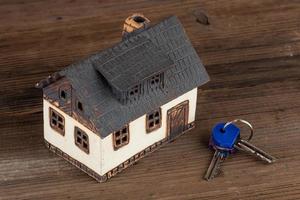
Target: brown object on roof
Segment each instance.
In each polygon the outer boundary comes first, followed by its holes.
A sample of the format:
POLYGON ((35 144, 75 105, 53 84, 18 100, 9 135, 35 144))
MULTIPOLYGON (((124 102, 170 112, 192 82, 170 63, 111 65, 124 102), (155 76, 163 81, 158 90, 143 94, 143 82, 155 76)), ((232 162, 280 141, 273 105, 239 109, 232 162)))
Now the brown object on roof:
POLYGON ((125 21, 123 29, 123 36, 125 36, 129 33, 133 32, 139 29, 144 29, 149 27, 150 22, 151 21, 142 14, 137 13, 128 17, 125 21))

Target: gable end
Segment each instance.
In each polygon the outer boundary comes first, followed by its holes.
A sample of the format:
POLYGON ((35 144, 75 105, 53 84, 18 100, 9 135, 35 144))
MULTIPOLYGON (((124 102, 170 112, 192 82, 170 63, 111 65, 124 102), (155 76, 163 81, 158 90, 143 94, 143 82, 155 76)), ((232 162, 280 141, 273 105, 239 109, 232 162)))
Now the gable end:
POLYGON ((91 121, 89 120, 90 118, 90 109, 89 105, 84 104, 84 101, 77 95, 76 94, 76 90, 72 88, 72 86, 70 82, 66 77, 63 77, 42 89, 43 90, 43 97, 52 104, 54 105, 67 114, 72 117, 91 130, 95 132, 97 131, 95 127, 91 121))

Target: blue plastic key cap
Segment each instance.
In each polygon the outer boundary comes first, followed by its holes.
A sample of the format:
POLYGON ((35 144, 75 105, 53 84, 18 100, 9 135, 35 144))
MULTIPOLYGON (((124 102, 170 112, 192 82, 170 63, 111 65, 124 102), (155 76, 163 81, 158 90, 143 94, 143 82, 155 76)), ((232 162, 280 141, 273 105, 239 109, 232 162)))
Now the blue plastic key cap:
POLYGON ((211 137, 211 141, 213 146, 218 149, 226 149, 230 151, 234 149, 234 145, 239 138, 240 136, 240 129, 236 126, 234 124, 230 124, 224 129, 223 130, 225 123, 219 123, 213 128, 211 137))

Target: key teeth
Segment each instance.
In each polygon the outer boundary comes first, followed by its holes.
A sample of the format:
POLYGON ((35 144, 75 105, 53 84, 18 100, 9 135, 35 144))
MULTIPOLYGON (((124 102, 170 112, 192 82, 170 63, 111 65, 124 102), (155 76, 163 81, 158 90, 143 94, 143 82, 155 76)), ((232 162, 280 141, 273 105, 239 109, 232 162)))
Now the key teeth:
POLYGON ((216 177, 216 176, 220 174, 220 163, 219 166, 215 169, 214 173, 207 177, 205 177, 205 180, 210 181, 216 177))
POLYGON ((219 165, 216 170, 212 178, 214 178, 220 174, 221 174, 221 170, 220 166, 222 165, 219 165))
POLYGON ((226 156, 227 155, 223 153, 225 152, 216 151, 210 164, 208 169, 207 169, 206 173, 204 177, 205 180, 209 181, 211 180, 221 172, 220 167, 221 169, 221 163, 225 160, 226 156))
POLYGON ((239 150, 254 156, 259 159, 266 162, 267 164, 271 164, 275 162, 277 159, 271 155, 267 153, 261 149, 252 144, 247 141, 243 140, 240 140, 234 147, 239 150))
POLYGON ((221 169, 220 165, 221 167, 221 163, 216 169, 215 172, 209 177, 205 179, 208 181, 209 181, 213 179, 220 174, 221 174, 221 169))

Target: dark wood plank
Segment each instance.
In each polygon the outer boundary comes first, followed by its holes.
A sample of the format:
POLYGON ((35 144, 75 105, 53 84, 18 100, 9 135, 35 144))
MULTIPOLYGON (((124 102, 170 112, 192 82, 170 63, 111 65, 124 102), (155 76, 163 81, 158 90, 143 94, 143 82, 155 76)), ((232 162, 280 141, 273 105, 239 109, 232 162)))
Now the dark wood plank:
POLYGON ((296 0, 276 0, 254 1, 241 0, 227 1, 223 0, 185 1, 143 1, 139 0, 131 1, 90 1, 59 0, 52 1, 30 0, 26 1, 16 0, 1 0, 0 8, 0 199, 165 199, 300 199, 299 129, 300 109, 300 2, 296 0), (180 18, 191 40, 204 62, 212 80, 199 92, 195 129, 126 170, 106 183, 99 184, 89 177, 50 152, 44 147, 42 124, 42 92, 34 88, 35 83, 50 74, 101 49, 109 47, 120 40, 123 20, 130 14, 137 11, 142 12, 155 23, 167 16, 174 14, 180 18), (246 119, 254 124, 255 132, 253 143, 271 153, 279 159, 277 163, 267 166, 247 155, 238 154, 224 162, 220 176, 211 182, 206 182, 202 178, 213 154, 207 147, 210 129, 216 122, 230 120, 238 117, 246 119), (209 24, 197 22, 194 12, 208 18, 209 24))

